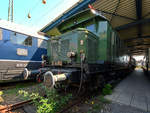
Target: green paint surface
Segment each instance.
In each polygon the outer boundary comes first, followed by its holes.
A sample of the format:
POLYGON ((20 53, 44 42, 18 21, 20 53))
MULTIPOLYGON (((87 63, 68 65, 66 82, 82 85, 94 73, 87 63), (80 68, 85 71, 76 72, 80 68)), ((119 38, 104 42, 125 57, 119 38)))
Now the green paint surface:
POLYGON ((97 61, 97 57, 96 55, 97 49, 95 45, 97 44, 98 37, 92 33, 88 31, 85 29, 77 29, 70 32, 68 32, 62 35, 49 40, 48 49, 48 56, 50 57, 50 61, 54 61, 55 62, 59 61, 66 62, 70 63, 71 61, 71 60, 67 55, 68 52, 74 52, 76 53, 75 60, 76 63, 80 63, 80 56, 81 50, 86 56, 86 60, 90 63, 95 63, 96 59, 97 61), (64 43, 66 40, 66 44, 64 43))
POLYGON ((117 51, 119 50, 118 45, 121 43, 118 43, 118 38, 117 34, 112 28, 108 21, 102 17, 101 16, 92 14, 90 10, 87 10, 82 12, 75 15, 74 15, 57 26, 57 28, 62 35, 59 35, 49 40, 48 49, 48 56, 50 57, 50 61, 56 61, 54 62, 60 61, 70 63, 71 59, 67 57, 67 53, 72 51, 76 53, 75 63, 80 63, 80 57, 81 51, 85 54, 87 63, 97 63, 103 61, 108 61, 113 62, 117 59, 118 59, 117 51), (85 43, 81 44, 81 39, 85 43), (53 44, 56 42, 58 44, 53 44), (53 47, 57 46, 56 47, 56 48, 53 47))

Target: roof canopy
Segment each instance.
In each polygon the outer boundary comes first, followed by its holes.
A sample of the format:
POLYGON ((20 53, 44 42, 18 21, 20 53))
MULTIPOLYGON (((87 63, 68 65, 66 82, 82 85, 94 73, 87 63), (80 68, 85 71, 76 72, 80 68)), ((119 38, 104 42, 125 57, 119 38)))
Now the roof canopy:
POLYGON ((88 7, 88 4, 90 4, 94 2, 96 0, 81 0, 78 2, 69 9, 66 11, 61 15, 55 19, 53 19, 55 20, 49 23, 43 28, 39 31, 41 31, 46 33, 50 30, 51 30, 60 23, 68 18, 78 12, 88 7))
POLYGON ((143 53, 150 45, 150 28, 149 30, 150 22, 150 0, 97 0, 92 4, 94 8, 104 13, 104 17, 105 15, 110 22, 114 29, 115 28, 117 30, 120 35, 121 39, 123 39, 128 47, 128 51, 135 54, 143 53))
POLYGON ((70 16, 83 9, 88 8, 88 4, 90 4, 96 9, 102 12, 103 14, 109 21, 113 27, 113 28, 117 30, 121 38, 126 44, 128 48, 127 49, 127 50, 129 53, 140 54, 146 51, 146 49, 150 47, 150 4, 150 0, 83 0, 77 4, 70 9, 63 15, 56 19, 51 23, 50 23, 40 31, 47 32, 53 28, 62 21, 70 16))

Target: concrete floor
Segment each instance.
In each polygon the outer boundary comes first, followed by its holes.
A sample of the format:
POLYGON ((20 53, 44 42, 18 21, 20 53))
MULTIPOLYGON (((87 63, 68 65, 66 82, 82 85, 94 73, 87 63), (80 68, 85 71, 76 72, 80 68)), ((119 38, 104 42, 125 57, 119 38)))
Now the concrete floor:
POLYGON ((119 83, 114 90, 112 94, 113 95, 107 95, 106 98, 112 101, 126 105, 127 105, 146 111, 150 111, 150 79, 149 81, 145 75, 144 76, 143 70, 135 70, 135 71, 131 73, 128 77, 119 83))

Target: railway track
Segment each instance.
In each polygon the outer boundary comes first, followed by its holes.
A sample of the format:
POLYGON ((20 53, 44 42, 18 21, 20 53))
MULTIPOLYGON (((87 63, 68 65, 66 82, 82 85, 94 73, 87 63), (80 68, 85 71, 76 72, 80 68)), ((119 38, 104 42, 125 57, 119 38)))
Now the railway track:
MULTIPOLYGON (((33 108, 35 108, 31 102, 33 100, 27 100, 29 101, 25 101, 13 104, 7 106, 3 106, 1 107, 0 105, 0 113, 9 113, 7 112, 12 113, 36 113, 36 109, 33 108)), ((89 95, 87 94, 90 94, 86 92, 86 91, 81 92, 80 95, 77 96, 75 92, 73 90, 73 92, 69 90, 69 92, 71 92, 73 93, 73 97, 75 97, 69 101, 66 107, 65 105, 58 113, 65 113, 67 112, 75 106, 78 105, 86 100, 92 98, 90 97, 96 95, 97 94, 93 94, 93 93, 89 95)), ((6 87, 5 86, 5 90, 7 88, 9 89, 15 86, 8 87, 10 86, 6 87)), ((60 94, 62 93, 61 91, 60 94)))
MULTIPOLYGON (((0 107, 0 113, 36 113, 36 109, 35 108, 32 104, 32 100, 26 100, 28 101, 24 101, 17 103, 9 105, 1 106, 0 107)), ((77 105, 83 101, 84 100, 86 99, 83 97, 78 97, 80 98, 75 98, 69 102, 69 104, 60 111, 56 113, 64 113, 75 106, 76 105, 77 105)))
MULTIPOLYGON (((26 109, 25 111, 26 108, 25 107, 32 104, 32 102, 31 104, 32 100, 26 100, 28 101, 24 101, 14 104, 4 106, 0 106, 0 113, 17 113, 21 111, 23 111, 20 113, 29 113, 26 109)), ((30 111, 30 113, 31 113, 31 112, 30 111)), ((36 112, 35 111, 35 113, 36 113, 36 112)))
POLYGON ((76 105, 77 105, 83 101, 83 99, 79 98, 81 99, 78 99, 70 104, 60 111, 56 113, 64 113, 75 106, 76 105))
POLYGON ((0 92, 2 90, 6 90, 14 88, 16 88, 17 84, 18 85, 31 84, 29 83, 33 84, 35 82, 28 80, 30 81, 22 81, 12 82, 4 83, 0 83, 0 92))
POLYGON ((89 93, 86 91, 84 91, 82 92, 77 95, 73 92, 73 97, 75 97, 71 99, 66 106, 63 107, 65 108, 61 108, 63 109, 56 113, 72 113, 70 111, 73 107, 77 106, 82 103, 90 99, 94 96, 98 95, 100 93, 97 93, 93 92, 89 93))
MULTIPOLYGON (((26 101, 20 102, 15 104, 4 106, 0 106, 0 113, 36 113, 36 110, 33 106, 33 110, 31 107, 32 103, 32 100, 28 100, 26 101)), ((56 113, 64 113, 75 106, 76 105, 80 103, 80 102, 84 100, 82 99, 83 100, 77 99, 78 100, 74 101, 59 112, 56 113)))

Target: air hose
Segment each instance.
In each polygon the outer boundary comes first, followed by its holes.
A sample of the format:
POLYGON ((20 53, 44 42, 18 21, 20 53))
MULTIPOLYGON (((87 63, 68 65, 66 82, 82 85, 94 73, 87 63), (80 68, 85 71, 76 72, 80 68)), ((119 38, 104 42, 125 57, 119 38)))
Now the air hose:
POLYGON ((83 68, 84 70, 83 66, 83 62, 85 58, 85 55, 83 54, 81 54, 81 72, 80 83, 78 91, 77 95, 78 94, 79 94, 81 90, 83 81, 83 68))

